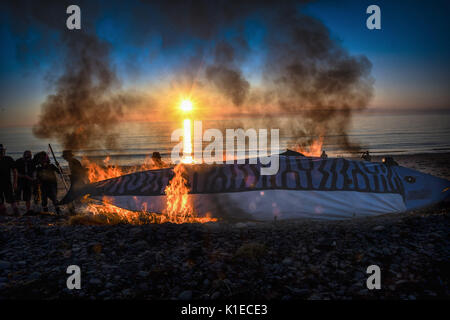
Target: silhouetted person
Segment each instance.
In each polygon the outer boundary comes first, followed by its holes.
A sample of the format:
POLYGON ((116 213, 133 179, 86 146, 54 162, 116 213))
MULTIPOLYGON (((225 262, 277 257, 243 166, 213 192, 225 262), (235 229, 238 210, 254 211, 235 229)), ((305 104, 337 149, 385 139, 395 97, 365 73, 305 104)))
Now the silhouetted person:
POLYGON ((14 190, 17 189, 17 171, 15 167, 15 161, 10 157, 5 155, 6 151, 2 143, 0 146, 0 214, 6 214, 5 202, 10 203, 14 214, 18 216, 19 212, 15 202, 14 195, 14 190), (12 182, 11 179, 11 171, 13 173, 12 182))
POLYGON ((155 167, 159 168, 163 168, 165 165, 161 158, 161 156, 159 152, 153 152, 152 156, 152 160, 155 167))
POLYGON ((18 187, 16 191, 16 200, 21 202, 21 200, 25 201, 26 207, 26 214, 32 214, 32 211, 30 210, 31 204, 31 197, 33 193, 34 176, 36 168, 35 164, 33 160, 31 151, 28 150, 23 153, 23 157, 17 160, 16 161, 16 167, 18 175, 18 187))
MULTIPOLYGON (((83 186, 88 182, 87 171, 81 164, 74 156, 71 150, 64 150, 62 156, 68 163, 70 172, 70 176, 69 174, 71 184, 68 194, 70 194, 73 190, 77 190, 83 186)), ((68 203, 68 208, 71 215, 75 214, 75 206, 74 202, 68 203)), ((65 198, 62 201, 64 202, 65 198)))
POLYGON ((86 183, 87 179, 87 172, 86 170, 81 164, 74 156, 71 150, 64 150, 62 156, 68 163, 70 172, 71 189, 74 188, 78 188, 82 186, 86 183))
POLYGON ((325 151, 324 149, 321 155, 322 160, 323 159, 327 159, 328 157, 328 156, 325 151))
POLYGON ((369 153, 369 151, 365 151, 367 152, 364 152, 361 156, 362 159, 366 161, 371 161, 371 157, 369 153))
POLYGON ((41 188, 39 179, 37 179, 37 170, 38 166, 40 166, 41 162, 47 157, 47 153, 44 151, 43 151, 36 153, 33 157, 33 164, 35 168, 34 178, 33 187, 33 201, 35 206, 36 206, 41 203, 41 198, 42 200, 41 193, 41 188))
POLYGON ((59 171, 57 167, 53 164, 51 164, 47 154, 45 153, 40 156, 40 162, 36 170, 36 176, 38 180, 40 185, 41 195, 41 202, 44 212, 48 212, 48 199, 51 200, 55 208, 57 214, 61 213, 58 205, 57 196, 57 179, 56 175, 59 171))

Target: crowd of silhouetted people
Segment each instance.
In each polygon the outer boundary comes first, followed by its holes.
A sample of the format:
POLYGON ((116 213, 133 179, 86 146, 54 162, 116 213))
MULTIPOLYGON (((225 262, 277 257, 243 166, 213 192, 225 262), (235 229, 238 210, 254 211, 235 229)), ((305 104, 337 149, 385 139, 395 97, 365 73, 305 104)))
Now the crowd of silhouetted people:
MULTIPOLYGON (((31 151, 26 150, 21 158, 15 160, 11 157, 6 155, 6 148, 0 143, 0 215, 7 214, 6 203, 10 204, 13 215, 21 215, 18 204, 23 200, 26 209, 24 215, 32 215, 41 211, 32 210, 32 200, 35 209, 40 206, 43 212, 49 212, 49 199, 53 205, 56 214, 61 214, 60 203, 57 199, 58 181, 62 182, 66 185, 62 169, 54 156, 53 164, 45 150, 37 153, 33 156, 31 151), (57 175, 61 175, 61 180, 57 180, 57 175)), ((64 150, 61 157, 67 162, 70 173, 70 189, 76 189, 81 187, 88 182, 87 171, 75 157, 71 150, 64 150)), ((159 152, 153 152, 152 159, 155 168, 162 168, 166 166, 162 160, 159 152)), ((68 206, 69 212, 74 213, 74 207, 71 202, 68 206)))
MULTIPOLYGON (((58 182, 57 175, 59 174, 64 179, 62 170, 59 164, 56 160, 52 163, 46 151, 38 152, 33 156, 31 151, 26 150, 21 158, 15 160, 11 157, 6 155, 6 148, 0 143, 0 214, 5 215, 7 211, 5 204, 10 204, 13 215, 20 215, 18 204, 24 200, 26 209, 25 215, 30 215, 36 213, 31 208, 31 202, 33 199, 34 207, 41 206, 44 213, 49 211, 48 204, 50 199, 54 207, 57 214, 61 213, 60 206, 57 198, 58 182)), ((62 156, 67 162, 69 167, 71 187, 77 187, 86 183, 87 175, 86 171, 70 150, 64 150, 62 156)))

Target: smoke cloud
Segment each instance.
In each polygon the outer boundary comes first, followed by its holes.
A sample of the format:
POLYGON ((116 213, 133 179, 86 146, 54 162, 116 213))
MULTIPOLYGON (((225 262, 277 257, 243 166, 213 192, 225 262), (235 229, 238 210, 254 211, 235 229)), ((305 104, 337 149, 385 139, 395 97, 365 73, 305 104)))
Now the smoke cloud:
POLYGON ((65 60, 64 73, 55 80, 55 93, 48 96, 42 107, 41 113, 38 123, 34 126, 33 131, 36 136, 42 138, 56 138, 65 148, 76 149, 91 147, 110 147, 114 146, 117 134, 114 129, 124 115, 124 109, 135 102, 133 97, 126 93, 119 93, 118 79, 109 64, 109 50, 108 45, 92 35, 79 32, 76 37, 64 37, 63 42, 67 47, 69 53, 65 60))
MULTIPOLYGON (((353 56, 332 37, 328 28, 319 20, 304 14, 302 9, 307 1, 210 1, 206 0, 190 1, 181 0, 165 1, 142 0, 129 6, 122 2, 110 2, 108 8, 117 12, 132 10, 132 14, 123 18, 118 14, 117 27, 128 31, 127 41, 137 47, 145 49, 150 38, 157 37, 160 41, 160 52, 188 47, 193 47, 194 57, 180 56, 180 61, 186 61, 185 65, 173 74, 174 78, 192 77, 191 81, 203 90, 214 92, 230 103, 229 114, 256 114, 262 119, 259 125, 272 128, 279 127, 281 135, 293 137, 295 143, 308 144, 314 137, 333 135, 339 145, 348 150, 358 150, 358 145, 349 140, 347 133, 353 113, 366 108, 373 94, 373 79, 371 75, 371 62, 364 56, 353 56), (253 61, 256 55, 260 61, 262 78, 256 86, 247 76, 245 65, 253 61), (257 21, 262 31, 259 46, 256 53, 249 40, 253 36, 248 30, 249 21, 257 21), (280 114, 289 115, 282 120, 273 117, 280 114)), ((40 119, 33 132, 39 137, 59 139, 64 146, 76 149, 99 145, 106 146, 114 143, 115 127, 122 117, 143 103, 140 97, 120 90, 120 82, 110 62, 108 43, 100 39, 95 30, 95 22, 106 5, 91 1, 81 2, 83 31, 77 32, 60 32, 60 42, 66 54, 63 58, 63 73, 53 79, 54 93, 50 94, 43 104, 40 119)), ((52 13, 57 9, 65 12, 66 3, 62 1, 49 1, 37 8, 33 1, 22 1, 12 7, 12 12, 20 12, 23 22, 37 21, 52 30, 64 29, 65 21, 56 21, 52 13), (23 20, 23 12, 28 12, 27 18, 23 20), (34 10, 22 10, 27 6, 34 10)), ((223 105, 207 105, 209 109, 223 110, 223 105)), ((158 101, 158 93, 152 95, 152 101, 158 101)))
MULTIPOLYGON (((204 73, 206 82, 212 85, 208 90, 215 90, 233 104, 229 111, 233 115, 245 114, 256 115, 261 119, 257 126, 269 128, 280 127, 282 135, 293 137, 293 144, 308 145, 320 136, 333 136, 334 142, 344 149, 354 151, 359 149, 358 143, 350 141, 347 134, 354 112, 365 109, 373 95, 373 79, 371 75, 372 63, 364 56, 353 56, 333 38, 328 28, 319 20, 302 13, 302 6, 309 1, 284 1, 280 3, 273 1, 219 1, 212 3, 208 1, 172 1, 158 7, 161 13, 160 27, 164 43, 169 46, 175 46, 181 42, 180 37, 193 36, 213 45, 212 54, 214 60, 205 66, 204 73), (252 60, 254 54, 251 50, 245 30, 245 26, 249 19, 261 21, 264 32, 262 46, 257 53, 262 54, 262 66, 263 79, 259 87, 252 87, 243 70, 244 65, 252 60), (232 30, 231 36, 223 36, 223 30, 232 30), (281 114, 289 116, 282 119, 273 117, 281 114)), ((245 127, 249 120, 236 120, 236 125, 245 127)), ((207 44, 202 52, 208 52, 207 44)))
MULTIPOLYGON (((233 68, 233 64, 235 61, 235 53, 233 47, 229 44, 225 42, 221 42, 216 46, 215 59, 215 64, 206 68, 206 78, 226 97, 232 101, 234 105, 241 106, 245 100, 249 92, 250 86, 249 82, 244 78, 240 70, 233 68)), ((246 46, 245 42, 241 42, 246 46)))

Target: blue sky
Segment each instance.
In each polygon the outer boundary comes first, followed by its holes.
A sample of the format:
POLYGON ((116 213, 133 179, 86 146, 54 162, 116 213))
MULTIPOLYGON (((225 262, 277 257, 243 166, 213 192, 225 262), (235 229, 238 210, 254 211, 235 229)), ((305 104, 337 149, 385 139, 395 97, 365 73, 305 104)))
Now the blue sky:
POLYGON ((448 33, 450 29, 450 3, 446 1, 347 1, 318 1, 308 6, 306 10, 321 20, 328 26, 336 38, 342 40, 342 45, 352 53, 366 55, 373 64, 373 75, 376 80, 376 96, 372 105, 385 108, 447 108, 449 103, 450 63, 450 47, 448 33), (377 4, 381 10, 382 30, 370 30, 364 27, 367 16, 365 9, 372 4, 377 4))
MULTIPOLYGON (((372 75, 375 79, 375 96, 370 104, 370 108, 391 109, 411 109, 449 108, 450 96, 450 47, 448 39, 450 6, 449 1, 315 1, 303 7, 303 11, 322 21, 337 41, 353 55, 366 55, 373 64, 372 75), (366 7, 376 3, 381 9, 382 30, 367 30, 366 25, 366 7)), ((166 44, 157 29, 160 24, 168 25, 156 14, 148 15, 148 24, 155 28, 145 27, 146 19, 136 19, 140 6, 138 1, 125 2, 100 2, 94 25, 96 34, 102 39, 110 43, 112 63, 124 88, 146 88, 166 80, 185 65, 196 52, 197 45, 202 39, 186 38, 185 42, 176 40, 175 44, 166 44)), ((47 81, 48 75, 59 71, 63 54, 57 44, 52 46, 52 40, 57 43, 58 33, 24 21, 20 22, 26 27, 19 34, 14 30, 14 18, 6 11, 1 14, 0 31, 1 42, 0 57, 0 90, 2 98, 0 105, 0 126, 31 124, 36 121, 41 104, 52 90, 47 81), (40 45, 47 42, 51 45, 40 45)), ((251 50, 250 58, 242 66, 242 71, 252 84, 258 84, 262 58, 265 53, 260 44, 264 35, 264 24, 248 16, 245 25, 245 34, 251 50)), ((211 55, 206 54, 203 63, 213 60, 211 55)), ((229 36, 233 37, 233 29, 228 29, 229 36)), ((89 15, 82 10, 82 18, 89 15)), ((213 48, 212 42, 207 48, 213 48)))

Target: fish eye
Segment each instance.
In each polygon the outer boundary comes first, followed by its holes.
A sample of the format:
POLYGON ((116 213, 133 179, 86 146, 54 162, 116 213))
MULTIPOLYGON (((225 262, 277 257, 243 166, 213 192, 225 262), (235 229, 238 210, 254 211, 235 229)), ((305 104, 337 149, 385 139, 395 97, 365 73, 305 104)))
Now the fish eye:
POLYGON ((411 176, 406 176, 405 175, 404 180, 409 183, 414 183, 416 181, 415 177, 411 176))

